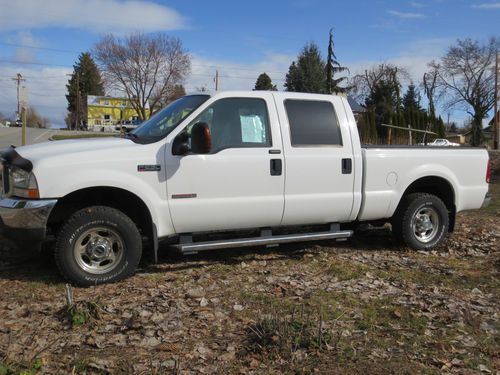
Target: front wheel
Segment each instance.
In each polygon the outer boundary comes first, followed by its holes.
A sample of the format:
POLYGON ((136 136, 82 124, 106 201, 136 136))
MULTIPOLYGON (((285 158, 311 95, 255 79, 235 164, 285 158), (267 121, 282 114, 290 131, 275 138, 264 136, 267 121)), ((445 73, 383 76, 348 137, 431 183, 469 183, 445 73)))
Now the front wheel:
POLYGON ((423 250, 432 248, 443 242, 448 231, 449 221, 448 210, 443 201, 434 195, 421 193, 415 193, 404 197, 398 210, 392 221, 393 231, 395 237, 402 240, 409 248, 416 250, 423 250))
POLYGON ((66 279, 78 286, 89 286, 122 280, 132 275, 139 263, 142 252, 142 243, 140 233, 132 220, 120 211, 109 207, 101 206, 93 206, 81 210, 72 215, 62 228, 58 236, 55 248, 55 257, 59 270, 66 279))

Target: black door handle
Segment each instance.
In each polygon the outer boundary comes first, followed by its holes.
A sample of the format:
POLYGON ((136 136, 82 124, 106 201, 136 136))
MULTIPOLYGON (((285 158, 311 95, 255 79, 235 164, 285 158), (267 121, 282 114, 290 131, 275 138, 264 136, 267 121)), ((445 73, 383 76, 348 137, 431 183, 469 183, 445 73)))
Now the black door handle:
POLYGON ((352 172, 352 159, 348 158, 344 158, 343 160, 342 158, 342 174, 351 174, 352 172))
POLYGON ((270 172, 271 176, 278 176, 282 174, 282 160, 280 159, 271 159, 270 162, 270 172))

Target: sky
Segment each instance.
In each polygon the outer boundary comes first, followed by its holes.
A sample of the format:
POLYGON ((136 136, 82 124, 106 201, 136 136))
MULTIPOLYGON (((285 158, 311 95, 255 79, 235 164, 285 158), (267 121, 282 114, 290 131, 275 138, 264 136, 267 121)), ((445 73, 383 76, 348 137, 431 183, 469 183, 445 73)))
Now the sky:
MULTIPOLYGON (((312 41, 318 44, 326 57, 329 28, 333 28, 336 54, 341 64, 349 68, 351 76, 384 62, 396 64, 407 68, 416 84, 420 81, 429 61, 440 58, 457 39, 470 38, 485 42, 490 36, 500 36, 500 0, 420 0, 416 1, 396 0, 266 0, 238 1, 232 0, 192 1, 180 0, 164 1, 142 0, 0 0, 0 113, 12 117, 16 109, 16 86, 12 78, 19 72, 27 79, 23 83, 29 104, 58 127, 63 126, 66 112, 65 86, 79 53, 90 50, 102 34, 111 33, 122 36, 138 31, 147 32, 163 32, 181 39, 192 58, 192 69, 184 84, 189 94, 204 86, 213 93, 215 69, 219 71, 221 90, 251 90, 259 74, 266 71, 281 90, 289 66, 306 43, 312 41)), ((466 117, 465 112, 453 111, 450 118, 461 123, 466 117)), ((445 121, 448 113, 443 111, 445 121)))

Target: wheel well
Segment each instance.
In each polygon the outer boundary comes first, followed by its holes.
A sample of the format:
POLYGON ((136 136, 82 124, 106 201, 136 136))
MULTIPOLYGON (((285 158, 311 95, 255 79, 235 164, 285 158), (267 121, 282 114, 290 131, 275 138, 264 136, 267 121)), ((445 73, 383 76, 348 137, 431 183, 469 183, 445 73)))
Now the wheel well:
MULTIPOLYGON (((449 215, 449 231, 452 232, 454 228, 456 210, 455 201, 455 193, 452 186, 446 179, 435 176, 430 176, 421 178, 413 182, 406 190, 403 195, 403 197, 413 193, 426 193, 434 195, 441 199, 448 209, 449 215)), ((402 198, 400 202, 404 200, 402 198)))
POLYGON ((58 200, 49 217, 48 224, 50 232, 57 233, 61 225, 75 212, 86 207, 100 205, 114 208, 126 214, 136 225, 140 231, 141 235, 153 240, 153 224, 151 215, 145 203, 136 195, 126 190, 112 187, 92 187, 79 190, 71 193, 58 200))

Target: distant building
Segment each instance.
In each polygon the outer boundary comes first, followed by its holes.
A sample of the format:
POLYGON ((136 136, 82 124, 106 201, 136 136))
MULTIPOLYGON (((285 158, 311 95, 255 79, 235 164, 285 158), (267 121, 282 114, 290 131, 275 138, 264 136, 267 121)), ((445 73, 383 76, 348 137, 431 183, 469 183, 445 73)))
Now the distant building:
POLYGON ((348 95, 347 98, 349 104, 354 114, 357 115, 366 112, 366 108, 357 102, 352 96, 348 95))
MULTIPOLYGON (((136 110, 132 106, 129 98, 124 98, 105 96, 93 96, 89 95, 87 99, 87 122, 89 130, 104 130, 113 129, 121 123, 125 125, 136 124, 140 123, 140 118, 136 110)), ((150 110, 148 106, 145 111, 148 117, 150 114, 150 110)))
POLYGON ((466 135, 455 132, 451 132, 447 134, 446 139, 447 139, 451 142, 461 144, 465 144, 466 140, 465 136, 466 135))
MULTIPOLYGON (((482 129, 483 141, 483 145, 489 147, 487 148, 491 148, 493 145, 494 131, 492 125, 490 125, 482 129)), ((469 130, 462 134, 465 139, 465 144, 469 144, 471 140, 472 134, 472 132, 473 131, 469 130)))

